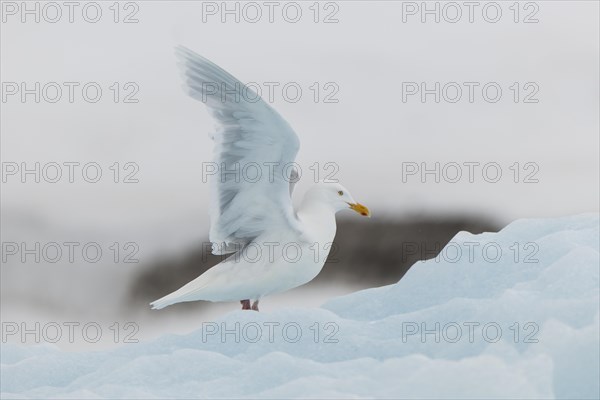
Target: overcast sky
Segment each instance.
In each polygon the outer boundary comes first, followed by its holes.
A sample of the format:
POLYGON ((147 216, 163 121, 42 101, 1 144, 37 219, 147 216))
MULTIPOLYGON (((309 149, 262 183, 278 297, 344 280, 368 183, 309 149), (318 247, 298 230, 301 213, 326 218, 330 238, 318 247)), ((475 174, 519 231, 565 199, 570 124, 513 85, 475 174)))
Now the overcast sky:
MULTIPOLYGON (((2 193, 3 234, 11 235, 26 219, 39 220, 51 230, 94 231, 142 236, 166 230, 191 240, 207 235, 207 184, 202 181, 202 163, 211 161, 212 144, 208 137, 214 124, 202 104, 185 96, 172 47, 182 44, 214 61, 245 83, 256 82, 266 94, 273 85, 273 106, 291 123, 302 141, 298 158, 303 174, 297 196, 313 182, 315 162, 322 175, 331 172, 377 215, 465 213, 491 216, 503 222, 523 217, 558 216, 599 210, 598 2, 550 2, 510 8, 513 2, 499 2, 501 16, 495 24, 497 7, 483 2, 472 10, 473 22, 469 22, 469 9, 440 7, 440 23, 433 14, 421 15, 420 2, 338 2, 318 5, 318 16, 312 2, 298 3, 303 14, 295 24, 297 6, 279 2, 269 23, 269 8, 258 1, 262 16, 254 23, 257 8, 239 7, 239 23, 235 14, 222 14, 220 2, 136 2, 116 15, 110 3, 101 3, 102 15, 97 24, 85 21, 82 7, 74 9, 74 23, 68 22, 68 9, 62 6, 62 17, 55 24, 56 9, 41 9, 39 24, 16 3, 3 11, 1 68, 3 86, 1 155, 4 166, 56 162, 62 165, 63 178, 57 183, 34 183, 31 175, 21 184, 20 174, 5 176, 2 193), (81 178, 81 165, 98 162, 104 175, 94 185, 81 178), (102 88, 102 97, 94 104, 83 99, 82 87, 90 82, 102 88), (11 94, 24 81, 29 89, 40 81, 41 102, 35 104, 34 95, 11 94), (73 183, 67 182, 65 162, 79 162, 73 183), (56 82, 64 92, 55 104, 47 100, 56 97, 49 82, 56 82), (439 81, 439 104, 433 92, 421 98, 421 89, 433 89, 439 81), (66 82, 74 82, 74 102, 70 104, 66 82), (434 172, 422 177, 422 168, 439 169, 439 183, 434 172), (121 183, 130 172, 140 183, 121 183), (294 89, 301 88, 303 97, 294 102, 294 89), (119 170, 119 183, 113 183, 115 169, 119 170), (123 23, 125 17, 138 23, 123 23)), ((93 7, 84 16, 94 20, 93 7)))

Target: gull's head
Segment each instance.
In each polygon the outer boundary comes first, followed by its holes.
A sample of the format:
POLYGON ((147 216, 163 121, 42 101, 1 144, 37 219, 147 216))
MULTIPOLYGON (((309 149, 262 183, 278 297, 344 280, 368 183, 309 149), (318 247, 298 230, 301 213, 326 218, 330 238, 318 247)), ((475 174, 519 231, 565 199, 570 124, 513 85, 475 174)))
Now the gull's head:
POLYGON ((321 201, 328 203, 337 212, 346 209, 350 209, 361 215, 369 217, 371 216, 370 210, 365 206, 355 201, 348 189, 338 183, 320 182, 312 188, 308 194, 311 197, 317 198, 321 201))

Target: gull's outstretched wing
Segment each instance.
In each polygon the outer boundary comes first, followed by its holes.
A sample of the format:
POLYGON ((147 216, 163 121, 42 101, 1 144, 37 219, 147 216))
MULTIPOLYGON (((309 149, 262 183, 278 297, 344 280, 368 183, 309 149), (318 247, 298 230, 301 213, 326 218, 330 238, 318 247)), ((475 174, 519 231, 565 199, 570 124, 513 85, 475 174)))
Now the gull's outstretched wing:
POLYGON ((219 122, 220 128, 213 138, 215 143, 213 168, 205 170, 211 172, 211 204, 210 213, 211 223, 210 236, 214 254, 225 254, 239 250, 265 231, 273 229, 296 229, 297 220, 294 214, 290 197, 297 175, 292 164, 299 149, 298 137, 286 121, 254 92, 228 73, 207 59, 184 47, 177 47, 176 51, 183 69, 189 94, 206 105, 214 118, 219 122))

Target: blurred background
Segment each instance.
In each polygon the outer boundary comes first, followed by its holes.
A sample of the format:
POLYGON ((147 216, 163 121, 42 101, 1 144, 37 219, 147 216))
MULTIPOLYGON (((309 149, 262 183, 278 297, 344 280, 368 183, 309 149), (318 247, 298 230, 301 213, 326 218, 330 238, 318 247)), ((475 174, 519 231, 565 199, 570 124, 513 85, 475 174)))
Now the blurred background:
POLYGON ((262 312, 281 307, 317 307, 326 299, 361 289, 397 282, 414 262, 432 257, 461 229, 475 233, 498 230, 514 219, 599 212, 599 3, 558 1, 481 3, 474 9, 441 2, 367 2, 279 3, 270 15, 264 3, 176 2, 99 3, 100 12, 83 1, 73 11, 71 23, 67 7, 57 10, 41 2, 3 2, 1 34, 1 102, 2 217, 1 321, 36 323, 95 320, 104 327, 133 320, 139 327, 138 338, 147 339, 166 333, 186 333, 240 305, 197 302, 151 312, 148 303, 188 282, 220 260, 208 253, 208 185, 203 177, 202 164, 211 161, 213 122, 202 104, 185 95, 172 48, 181 44, 207 57, 245 83, 253 82, 296 131, 302 144, 297 160, 303 174, 293 197, 296 204, 318 174, 321 179, 331 173, 374 213, 370 221, 345 212, 338 215, 335 258, 329 261, 319 277, 306 286, 263 300, 262 312))

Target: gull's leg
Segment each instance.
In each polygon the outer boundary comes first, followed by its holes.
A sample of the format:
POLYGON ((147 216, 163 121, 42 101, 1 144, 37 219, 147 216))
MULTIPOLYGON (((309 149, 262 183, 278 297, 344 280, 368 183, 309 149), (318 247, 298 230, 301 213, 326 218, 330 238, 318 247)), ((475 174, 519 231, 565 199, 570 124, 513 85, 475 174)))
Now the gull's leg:
POLYGON ((259 302, 258 298, 257 300, 254 301, 252 305, 252 310, 253 310, 258 312, 259 310, 258 306, 259 302))
POLYGON ((240 302, 242 305, 242 310, 250 310, 251 308, 250 304, 250 300, 241 300, 240 302))

